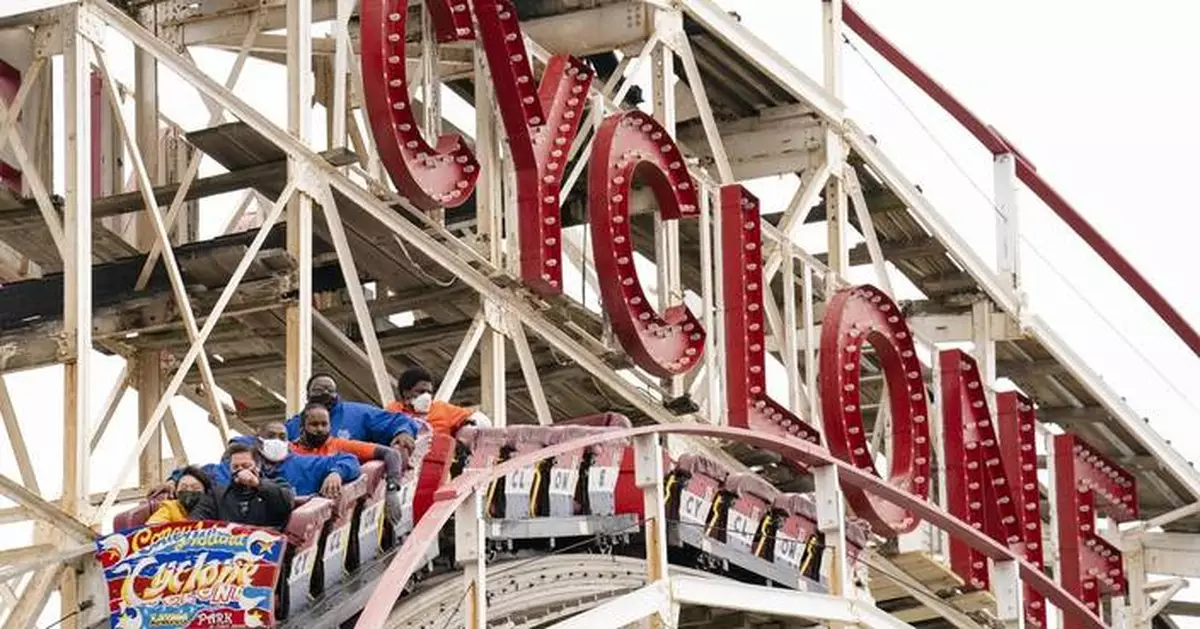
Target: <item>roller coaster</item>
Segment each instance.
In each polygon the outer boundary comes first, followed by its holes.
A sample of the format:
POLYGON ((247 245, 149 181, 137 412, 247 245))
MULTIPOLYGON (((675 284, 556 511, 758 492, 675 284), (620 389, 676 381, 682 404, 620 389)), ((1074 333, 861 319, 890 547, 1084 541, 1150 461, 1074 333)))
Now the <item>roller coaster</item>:
POLYGON ((13 456, 0 475, 0 615, 6 627, 422 627, 882 627, 1175 629, 1175 617, 1200 614, 1195 604, 1174 600, 1200 565, 1200 476, 1084 357, 1030 307, 1020 216, 1039 210, 1065 225, 1191 355, 1200 355, 1200 339, 1186 317, 1107 241, 1008 138, 980 119, 844 0, 811 0, 812 34, 821 33, 823 77, 814 80, 721 2, 694 0, 9 0, 0 7, 0 410, 13 456), (436 398, 481 410, 493 424, 419 435, 403 470, 400 517, 387 517, 384 463, 369 461, 336 499, 302 495, 282 531, 211 521, 147 524, 163 498, 148 493, 174 469, 304 408, 304 383, 317 370, 334 375, 344 398, 385 407, 396 399, 396 375, 413 364, 439 375, 436 398), (895 71, 987 152, 994 180, 985 216, 953 219, 935 199, 944 179, 916 185, 887 153, 889 129, 866 129, 847 115, 843 51, 848 47, 895 71), (44 417, 18 417, 18 378, 62 364, 62 447, 45 450, 44 417), (91 403, 100 370, 115 359, 124 366, 102 406, 91 403), (116 433, 126 393, 137 393, 136 439, 116 433), (981 255, 980 224, 996 254, 981 255))

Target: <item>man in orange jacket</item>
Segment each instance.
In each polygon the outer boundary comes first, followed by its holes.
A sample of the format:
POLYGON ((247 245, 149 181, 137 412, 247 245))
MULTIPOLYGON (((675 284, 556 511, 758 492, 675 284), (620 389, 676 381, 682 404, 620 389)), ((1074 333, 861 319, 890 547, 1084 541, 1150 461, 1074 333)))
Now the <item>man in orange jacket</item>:
POLYGON ((390 404, 386 410, 393 412, 401 412, 427 422, 435 433, 452 436, 464 425, 490 426, 490 422, 486 416, 480 412, 456 406, 447 402, 433 399, 433 378, 424 368, 412 367, 401 374, 398 380, 398 399, 390 404))

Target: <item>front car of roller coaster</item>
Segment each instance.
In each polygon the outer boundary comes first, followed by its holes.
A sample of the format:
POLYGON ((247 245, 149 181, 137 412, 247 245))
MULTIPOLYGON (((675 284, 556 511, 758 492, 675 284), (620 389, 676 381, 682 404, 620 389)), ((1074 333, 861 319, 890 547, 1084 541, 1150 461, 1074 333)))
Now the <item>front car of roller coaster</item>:
POLYGON ((0 599, 7 628, 32 626, 56 589, 64 627, 451 626, 902 626, 1173 627, 1166 611, 1185 581, 1148 582, 1148 574, 1188 576, 1200 571, 1200 476, 1023 303, 1019 258, 1018 190, 1038 196, 1196 353, 1200 336, 1044 179, 1008 140, 973 115, 842 0, 821 1, 825 76, 813 81, 710 0, 644 1, 383 0, 17 1, 0 6, 0 238, 5 256, 0 299, 4 372, 64 364, 62 496, 42 492, 6 387, 0 379, 0 407, 21 480, 0 476, 5 522, 36 521, 33 543, 0 552, 0 599), (442 374, 436 398, 480 405, 495 427, 462 429, 455 438, 422 434, 404 477, 404 518, 385 522, 381 464, 369 463, 337 500, 305 500, 282 533, 215 521, 146 525, 145 490, 188 456, 170 402, 182 395, 204 408, 222 440, 298 411, 315 365, 339 375, 346 397, 392 403, 397 369, 415 360, 442 374), (843 114, 840 42, 849 35, 873 49, 962 125, 994 157, 997 260, 986 263, 863 130, 843 114), (126 388, 138 390, 138 439, 110 490, 90 496, 88 474, 98 445, 126 388), (237 94, 238 78, 251 58, 286 67, 287 123, 280 126, 237 94), (194 87, 209 112, 208 125, 188 131, 161 114, 166 74, 194 87), (243 190, 243 201, 219 238, 197 241, 199 198, 243 190), (128 363, 100 413, 90 408, 92 347, 128 363), (800 180, 787 209, 769 214, 741 182, 786 173, 800 180), (212 46, 238 55, 223 83, 199 68, 188 51, 212 46), (447 92, 475 107, 473 135, 452 127, 441 107, 447 92), (816 256, 795 243, 801 226, 823 222, 826 252, 816 256), (120 46, 132 46, 134 86, 123 85, 109 69, 120 46), (925 299, 898 302, 891 279, 904 274, 925 299), (640 71, 649 70, 649 108, 632 98, 640 71), (327 114, 324 143, 311 128, 315 103, 327 114), (854 264, 873 267, 871 284, 848 282, 854 264), (786 384, 786 400, 768 394, 768 372, 786 384), (214 159, 227 172, 199 177, 202 158, 214 159), (62 122, 44 113, 61 98, 62 122), (407 326, 384 318, 416 312, 407 326), (1020 390, 994 390, 1002 376, 1020 390))

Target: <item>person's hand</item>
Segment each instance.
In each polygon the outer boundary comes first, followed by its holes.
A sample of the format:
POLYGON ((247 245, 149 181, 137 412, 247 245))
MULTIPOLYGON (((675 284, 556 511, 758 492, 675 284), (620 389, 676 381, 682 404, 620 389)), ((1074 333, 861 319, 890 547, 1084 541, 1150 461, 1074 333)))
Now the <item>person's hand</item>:
POLYGON ((390 484, 385 496, 385 511, 387 519, 394 524, 400 522, 403 516, 403 504, 402 497, 403 493, 399 485, 394 488, 390 484))
POLYGON ((338 473, 332 471, 325 479, 320 489, 320 495, 328 499, 335 500, 340 496, 343 483, 342 479, 338 473))
POLYGON ((148 491, 146 495, 147 500, 153 499, 159 497, 170 499, 174 498, 174 483, 168 481, 151 487, 148 491))
POLYGON ((257 474, 248 469, 241 469, 234 478, 240 484, 253 488, 257 488, 260 484, 260 480, 257 474))
POLYGON ((391 447, 399 450, 406 455, 411 455, 415 447, 415 442, 412 436, 402 432, 396 435, 391 442, 391 447))

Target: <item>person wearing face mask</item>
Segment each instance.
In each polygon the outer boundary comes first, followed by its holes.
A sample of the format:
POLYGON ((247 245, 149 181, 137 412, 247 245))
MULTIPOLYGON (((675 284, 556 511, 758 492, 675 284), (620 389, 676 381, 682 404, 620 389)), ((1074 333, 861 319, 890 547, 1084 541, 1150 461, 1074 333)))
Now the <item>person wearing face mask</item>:
MULTIPOLYGON (((230 446, 236 444, 247 447, 257 455, 260 475, 299 496, 318 494, 332 498, 340 494, 341 485, 345 482, 353 482, 361 473, 361 468, 355 456, 344 454, 315 456, 292 453, 282 422, 269 422, 260 428, 256 436, 238 436, 230 439, 230 446)), ((234 472, 231 462, 226 455, 220 463, 204 465, 202 470, 208 474, 219 491, 233 482, 234 472)), ((174 495, 173 482, 155 488, 149 493, 152 498, 161 494, 174 495)), ((183 470, 175 470, 170 477, 175 482, 181 475, 183 470)))
POLYGON ((337 453, 326 455, 293 454, 284 425, 280 422, 269 422, 258 431, 259 451, 263 459, 262 466, 263 473, 269 477, 278 476, 287 480, 299 496, 319 493, 323 497, 335 499, 340 495, 342 485, 357 479, 361 473, 361 467, 357 458, 351 454, 337 453))
POLYGON ((192 520, 215 520, 273 528, 281 530, 286 526, 294 504, 294 496, 290 491, 263 476, 256 450, 249 444, 242 441, 232 441, 223 458, 229 461, 231 473, 231 482, 217 491, 216 495, 208 495, 202 498, 189 515, 192 520))
POLYGON ((311 401, 303 412, 303 423, 300 438, 290 444, 293 453, 305 455, 323 455, 346 454, 354 456, 361 464, 373 460, 382 460, 386 468, 386 509, 389 519, 394 521, 401 516, 401 476, 403 468, 403 458, 400 451, 387 446, 330 436, 331 426, 328 409, 322 404, 311 401))
POLYGON ((453 405, 445 401, 433 399, 433 379, 430 373, 421 367, 412 367, 403 372, 398 380, 398 399, 388 406, 389 411, 402 412, 413 416, 428 423, 434 432, 452 436, 464 425, 490 426, 490 422, 484 413, 453 405))
POLYGON ((150 525, 163 523, 187 521, 191 513, 206 495, 212 495, 213 489, 212 482, 208 474, 194 466, 187 466, 182 469, 178 480, 174 483, 173 492, 174 498, 164 500, 148 519, 146 524, 150 525))
MULTIPOLYGON (((332 435, 338 438, 388 445, 410 453, 415 439, 422 425, 406 414, 385 410, 369 404, 342 400, 338 394, 336 381, 329 374, 315 374, 309 380, 307 387, 308 402, 324 405, 329 412, 332 435)), ((299 438, 302 431, 302 412, 286 421, 287 437, 293 441, 299 438)))

